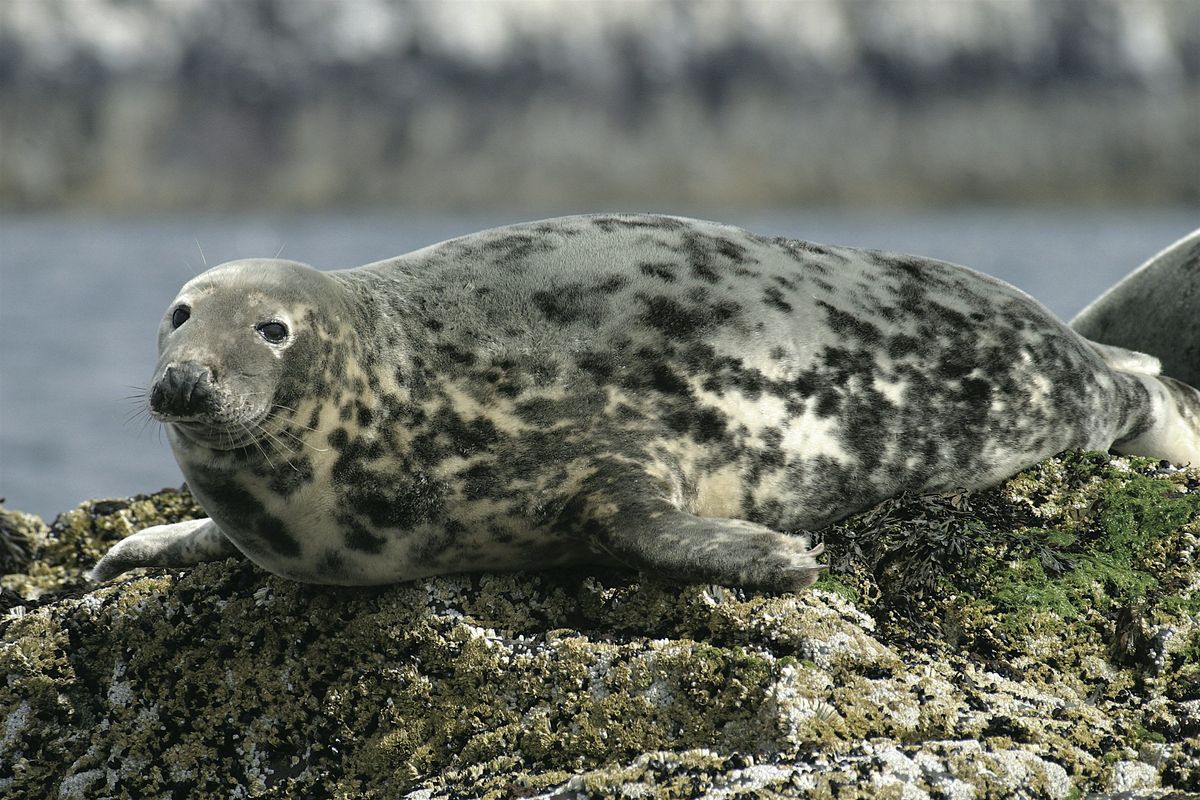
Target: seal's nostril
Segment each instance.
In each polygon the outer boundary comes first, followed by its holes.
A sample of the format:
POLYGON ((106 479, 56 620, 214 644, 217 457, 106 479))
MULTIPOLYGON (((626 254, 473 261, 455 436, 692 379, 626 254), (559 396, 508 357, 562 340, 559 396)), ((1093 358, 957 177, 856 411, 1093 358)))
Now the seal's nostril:
POLYGON ((209 369, 190 362, 169 365, 164 372, 162 378, 153 386, 151 394, 151 408, 156 412, 180 416, 192 415, 211 409, 215 399, 209 369))
POLYGON ((207 408, 212 404, 214 397, 212 390, 212 386, 206 370, 191 387, 189 398, 191 404, 199 409, 203 409, 207 408))
POLYGON ((156 382, 151 391, 150 398, 150 406, 153 411, 161 411, 164 401, 164 393, 161 382, 156 382))

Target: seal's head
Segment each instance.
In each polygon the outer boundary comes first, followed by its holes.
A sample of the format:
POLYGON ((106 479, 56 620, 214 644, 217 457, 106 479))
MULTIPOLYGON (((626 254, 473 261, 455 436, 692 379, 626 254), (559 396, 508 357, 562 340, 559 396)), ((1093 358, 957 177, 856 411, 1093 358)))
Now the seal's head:
POLYGON ((222 450, 245 446, 262 435, 264 423, 280 410, 288 410, 285 396, 288 375, 307 374, 311 369, 318 326, 331 314, 336 315, 336 286, 324 273, 299 263, 274 259, 233 261, 216 267, 188 282, 168 308, 158 330, 159 359, 149 393, 150 412, 190 443, 222 450))

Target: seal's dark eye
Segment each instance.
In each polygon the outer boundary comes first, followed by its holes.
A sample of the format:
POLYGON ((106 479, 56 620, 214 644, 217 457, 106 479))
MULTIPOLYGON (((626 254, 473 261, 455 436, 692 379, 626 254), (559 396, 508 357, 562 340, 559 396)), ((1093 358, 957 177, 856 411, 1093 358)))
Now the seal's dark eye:
POLYGON ((190 318, 190 311, 189 307, 185 305, 181 305, 172 312, 171 319, 172 327, 177 328, 179 327, 190 318))
POLYGON ((286 339, 288 333, 288 329, 286 325, 280 322, 275 321, 258 324, 257 329, 264 339, 272 343, 279 343, 286 339))

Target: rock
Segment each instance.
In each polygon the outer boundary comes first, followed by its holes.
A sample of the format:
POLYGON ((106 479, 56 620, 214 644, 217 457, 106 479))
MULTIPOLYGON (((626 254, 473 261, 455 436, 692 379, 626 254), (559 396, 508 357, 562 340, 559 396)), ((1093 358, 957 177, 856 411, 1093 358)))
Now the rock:
POLYGON ((84 584, 82 574, 112 541, 144 525, 187 518, 200 512, 186 492, 83 505, 47 526, 25 515, 0 511, 0 537, 27 557, 8 560, 0 584, 17 603, 0 622, 0 795, 75 797, 668 797, 1076 797, 1088 791, 1146 798, 1200 790, 1200 573, 1200 472, 1093 453, 1052 458, 988 492, 898 498, 825 531, 833 569, 811 592, 770 596, 717 586, 678 586, 626 574, 575 572, 462 575, 381 588, 351 589, 293 584, 231 559, 182 572, 160 570, 101 586, 84 584))

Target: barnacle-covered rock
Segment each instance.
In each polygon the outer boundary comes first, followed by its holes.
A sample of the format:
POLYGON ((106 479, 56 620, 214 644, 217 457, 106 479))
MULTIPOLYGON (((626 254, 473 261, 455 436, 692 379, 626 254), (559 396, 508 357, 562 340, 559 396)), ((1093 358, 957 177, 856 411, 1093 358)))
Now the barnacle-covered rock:
POLYGON ((1141 798, 1200 791, 1200 473, 1098 454, 1067 454, 985 492, 898 498, 823 532, 834 568, 812 591, 772 596, 719 586, 677 586, 644 576, 582 571, 450 576, 383 588, 318 587, 289 582, 232 559, 181 572, 158 571, 102 586, 84 584, 82 574, 115 539, 138 528, 200 514, 186 491, 83 505, 47 527, 31 517, 0 511, 5 616, 0 623, 0 796, 113 797, 683 797, 708 793, 731 797, 1075 797, 1089 791, 1141 798))

